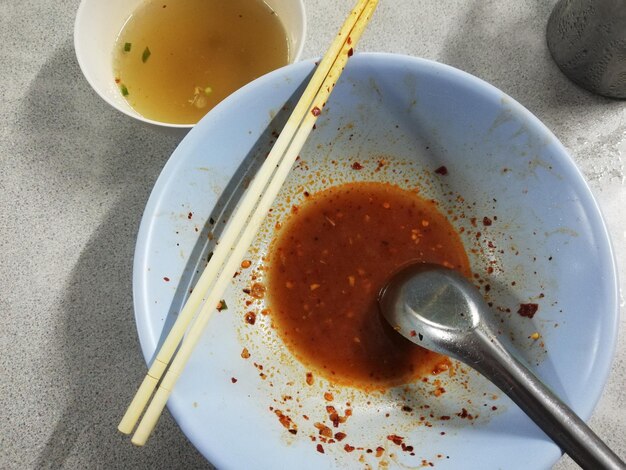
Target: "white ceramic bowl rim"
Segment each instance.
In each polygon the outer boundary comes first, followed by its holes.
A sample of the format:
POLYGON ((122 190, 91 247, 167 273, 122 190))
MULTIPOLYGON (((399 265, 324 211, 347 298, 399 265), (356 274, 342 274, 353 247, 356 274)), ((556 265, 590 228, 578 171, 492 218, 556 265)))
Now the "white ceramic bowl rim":
MULTIPOLYGON (((99 79, 92 61, 92 55, 85 44, 86 40, 93 41, 94 31, 88 26, 87 11, 95 1, 100 4, 99 8, 107 8, 108 2, 101 2, 97 0, 82 0, 77 10, 75 19, 73 36, 75 52, 79 66, 85 78, 95 92, 112 107, 128 116, 145 123, 172 129, 190 129, 196 124, 174 124, 150 119, 142 116, 129 106, 120 104, 121 95, 117 96, 119 90, 114 89, 115 96, 111 91, 108 77, 104 80, 99 79)), ((290 51, 290 65, 299 61, 301 57, 307 33, 307 27, 306 12, 303 0, 273 0, 276 5, 285 4, 295 6, 294 13, 295 17, 290 19, 294 26, 283 24, 289 37, 290 44, 296 44, 295 50, 290 51)), ((122 24, 115 26, 116 33, 121 30, 122 24)), ((97 18, 98 25, 103 24, 102 18, 97 18)), ((101 44, 99 44, 93 48, 101 49, 101 44)), ((113 79, 112 64, 111 65, 111 80, 113 79)), ((111 43, 111 52, 114 47, 111 43)))

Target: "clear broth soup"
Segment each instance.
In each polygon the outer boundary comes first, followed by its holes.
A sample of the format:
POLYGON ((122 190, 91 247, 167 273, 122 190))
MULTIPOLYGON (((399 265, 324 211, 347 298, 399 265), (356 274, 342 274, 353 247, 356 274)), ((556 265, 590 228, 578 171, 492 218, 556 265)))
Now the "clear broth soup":
POLYGON ((213 107, 234 91, 261 75, 287 64, 289 60, 289 41, 278 16, 262 0, 162 0, 158 1, 148 0, 131 15, 118 35, 114 53, 114 68, 115 80, 122 94, 136 111, 148 119, 177 124, 195 124, 213 107))

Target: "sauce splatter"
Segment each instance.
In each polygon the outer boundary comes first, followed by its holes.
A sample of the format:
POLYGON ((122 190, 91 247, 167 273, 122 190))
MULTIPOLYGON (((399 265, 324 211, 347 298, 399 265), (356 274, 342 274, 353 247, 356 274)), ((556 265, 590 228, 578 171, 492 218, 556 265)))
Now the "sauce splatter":
POLYGON ((385 183, 363 182, 340 185, 310 196, 287 220, 271 247, 267 292, 277 330, 293 354, 305 364, 332 381, 365 389, 382 388, 408 382, 439 368, 438 364, 445 363, 447 358, 416 346, 396 333, 378 312, 377 294, 391 274, 405 264, 416 262, 431 262, 457 269, 466 276, 470 275, 469 262, 458 234, 432 201, 423 199, 413 192, 385 183))

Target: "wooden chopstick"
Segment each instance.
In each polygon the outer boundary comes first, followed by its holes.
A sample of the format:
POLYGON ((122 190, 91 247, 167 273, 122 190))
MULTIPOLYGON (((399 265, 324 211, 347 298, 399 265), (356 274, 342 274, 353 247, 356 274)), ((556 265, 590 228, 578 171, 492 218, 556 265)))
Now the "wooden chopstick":
POLYGON ((203 273, 159 353, 149 371, 119 427, 120 431, 130 433, 175 351, 204 294, 209 289, 221 264, 226 263, 214 284, 202 308, 165 375, 132 440, 135 445, 143 445, 154 427, 177 380, 228 284, 250 245, 264 218, 288 174, 291 167, 312 129, 314 123, 327 100, 354 46, 360 37, 376 6, 378 0, 361 0, 349 16, 335 40, 322 60, 269 155, 250 187, 225 232, 209 264, 203 273), (233 242, 245 224, 245 229, 233 249, 233 242), (275 177, 267 184, 273 172, 275 177), (256 210, 249 216, 256 204, 256 210), (260 196, 267 185, 267 190, 260 196))
POLYGON ((117 429, 126 434, 131 433, 180 343, 187 328, 203 301, 203 296, 208 292, 231 249, 233 242, 242 229, 259 198, 267 182, 291 140, 292 135, 309 109, 309 105, 332 66, 348 35, 356 23, 368 0, 360 0, 347 19, 319 65, 281 133, 266 160, 243 197, 236 215, 232 218, 215 250, 211 259, 194 288, 158 353, 120 423, 117 429))

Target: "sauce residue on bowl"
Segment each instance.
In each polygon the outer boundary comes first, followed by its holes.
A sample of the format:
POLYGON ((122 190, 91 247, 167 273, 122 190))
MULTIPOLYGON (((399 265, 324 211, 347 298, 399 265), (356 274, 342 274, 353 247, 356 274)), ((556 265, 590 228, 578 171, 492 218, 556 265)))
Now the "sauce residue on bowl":
POLYGON ((420 376, 447 369, 447 358, 414 345, 393 330, 379 313, 377 297, 379 291, 392 273, 407 263, 418 262, 438 263, 458 270, 466 276, 470 275, 469 261, 458 234, 433 201, 423 199, 415 191, 408 191, 387 183, 361 182, 335 186, 311 196, 299 207, 295 207, 271 245, 267 282, 269 303, 274 325, 289 349, 299 360, 333 382, 365 389, 379 389, 409 382, 420 376))
POLYGON ((134 109, 146 118, 174 124, 195 124, 213 107, 234 91, 261 75, 287 64, 289 60, 289 43, 284 27, 275 13, 262 0, 195 0, 159 1, 151 0, 142 4, 126 22, 116 41, 114 56, 114 75, 120 91, 134 109))

